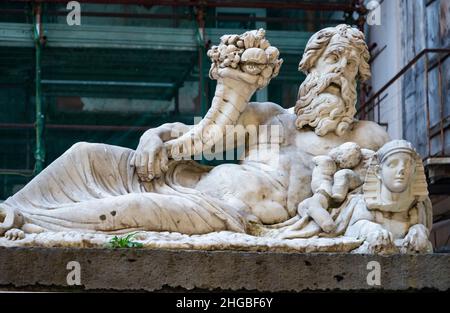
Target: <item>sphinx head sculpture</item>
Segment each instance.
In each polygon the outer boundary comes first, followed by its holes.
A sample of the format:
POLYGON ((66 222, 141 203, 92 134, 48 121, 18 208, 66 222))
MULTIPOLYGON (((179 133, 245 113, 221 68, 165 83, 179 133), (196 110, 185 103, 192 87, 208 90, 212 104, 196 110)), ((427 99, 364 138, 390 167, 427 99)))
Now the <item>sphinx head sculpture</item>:
POLYGON ((369 209, 377 209, 387 211, 407 211, 412 203, 425 200, 428 195, 427 185, 422 160, 413 147, 412 144, 404 140, 394 140, 387 143, 377 151, 368 170, 364 185, 364 196, 369 209))
POLYGON ((297 128, 312 127, 317 135, 323 136, 332 131, 339 136, 343 135, 352 125, 356 111, 355 105, 357 97, 356 86, 356 79, 367 80, 370 76, 370 68, 368 62, 370 56, 365 40, 364 34, 360 31, 347 25, 343 24, 335 27, 326 28, 313 35, 307 43, 303 57, 299 65, 299 70, 305 73, 307 77, 300 87, 295 109, 297 116, 296 124, 297 128))

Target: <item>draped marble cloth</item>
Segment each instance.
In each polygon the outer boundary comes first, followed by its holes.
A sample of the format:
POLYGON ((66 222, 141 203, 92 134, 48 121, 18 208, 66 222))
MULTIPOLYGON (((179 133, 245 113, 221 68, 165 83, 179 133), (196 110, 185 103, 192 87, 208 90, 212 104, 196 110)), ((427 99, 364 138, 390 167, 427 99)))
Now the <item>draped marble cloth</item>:
POLYGON ((246 232, 246 213, 240 212, 218 199, 211 197, 192 188, 203 173, 208 172, 210 168, 191 161, 170 162, 169 169, 164 176, 149 183, 140 183, 134 167, 129 166, 134 150, 116 146, 101 144, 78 143, 68 150, 31 181, 21 190, 0 205, 14 208, 22 213, 26 223, 37 225, 48 231, 64 231, 75 230, 85 232, 123 233, 137 230, 158 231, 169 231, 190 234, 201 234, 215 231, 228 230, 236 232, 246 232), (184 175, 185 171, 189 172, 188 178, 184 175))
POLYGON ((344 236, 345 232, 350 225, 354 212, 359 209, 358 207, 366 207, 363 195, 361 193, 361 188, 357 188, 348 195, 342 204, 335 208, 331 209, 329 213, 336 225, 336 229, 333 231, 328 233, 323 231, 317 223, 308 216, 305 212, 301 211, 299 215, 290 220, 296 220, 295 225, 295 230, 290 230, 289 227, 284 229, 283 225, 289 225, 289 221, 278 224, 278 227, 269 226, 268 234, 269 236, 274 235, 276 236, 279 231, 290 231, 295 233, 295 238, 305 238, 305 239, 314 237, 331 238, 336 238, 342 236, 344 236))
MULTIPOLYGON (((37 225, 48 231, 61 231, 100 232, 109 234, 124 233, 134 231, 167 231, 188 234, 201 234, 226 230, 240 233, 253 232, 253 227, 248 228, 247 213, 240 211, 221 200, 194 189, 195 185, 202 175, 208 172, 211 168, 192 161, 172 161, 164 176, 149 183, 140 183, 134 167, 129 166, 134 151, 126 148, 103 144, 78 143, 68 150, 31 181, 21 190, 0 205, 18 210, 25 217, 25 223, 37 225)), ((313 220, 306 217, 298 228, 297 238, 326 237, 335 237, 342 236, 348 226, 356 205, 365 205, 363 198, 355 195, 347 198, 341 206, 330 212, 338 227, 334 233, 324 233, 313 220)))

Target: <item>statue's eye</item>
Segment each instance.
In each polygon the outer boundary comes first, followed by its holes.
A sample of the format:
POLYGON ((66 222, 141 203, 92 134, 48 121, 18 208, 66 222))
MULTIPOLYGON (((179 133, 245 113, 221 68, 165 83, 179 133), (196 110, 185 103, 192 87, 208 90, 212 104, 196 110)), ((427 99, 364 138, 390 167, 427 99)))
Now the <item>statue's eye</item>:
POLYGON ((330 54, 330 56, 329 54, 325 60, 326 62, 332 64, 330 63, 335 63, 339 60, 338 59, 337 55, 334 54, 330 54))
POLYGON ((398 160, 393 160, 389 162, 388 163, 388 167, 393 168, 397 166, 398 162, 398 160))
POLYGON ((349 60, 347 63, 348 67, 351 69, 355 69, 356 65, 356 62, 352 60, 349 60))

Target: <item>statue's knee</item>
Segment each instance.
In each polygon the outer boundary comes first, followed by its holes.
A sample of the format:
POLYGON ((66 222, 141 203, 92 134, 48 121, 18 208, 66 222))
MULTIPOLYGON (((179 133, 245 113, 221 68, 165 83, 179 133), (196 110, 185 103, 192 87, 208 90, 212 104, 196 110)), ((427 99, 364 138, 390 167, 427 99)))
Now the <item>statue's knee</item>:
POLYGON ((86 147, 90 144, 86 142, 78 142, 74 144, 73 144, 68 151, 73 150, 71 151, 76 151, 86 149, 86 147))
POLYGON ((99 144, 86 142, 78 142, 74 144, 73 144, 69 150, 67 150, 73 153, 77 153, 81 152, 82 153, 86 153, 93 152, 97 150, 99 144))

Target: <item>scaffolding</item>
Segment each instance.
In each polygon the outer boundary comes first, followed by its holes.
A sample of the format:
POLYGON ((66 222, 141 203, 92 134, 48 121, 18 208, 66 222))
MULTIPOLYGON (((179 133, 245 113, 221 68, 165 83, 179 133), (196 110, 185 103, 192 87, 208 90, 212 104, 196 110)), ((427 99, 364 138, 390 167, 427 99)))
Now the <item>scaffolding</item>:
MULTIPOLYGON (((172 1, 132 0, 98 0, 80 1, 82 26, 70 26, 66 24, 67 0, 11 0, 0 4, 0 68, 4 74, 0 79, 0 84, 12 93, 17 91, 7 109, 0 123, 4 147, 8 146, 1 160, 0 177, 3 181, 3 189, 0 193, 0 200, 13 193, 69 147, 77 141, 97 141, 134 147, 142 133, 147 129, 165 122, 179 121, 191 124, 195 115, 205 115, 214 85, 207 77, 209 65, 205 52, 224 32, 240 32, 263 25, 268 31, 268 39, 279 48, 285 60, 282 71, 276 81, 271 84, 271 99, 290 106, 303 77, 297 71, 298 61, 309 37, 316 31, 324 27, 344 23, 352 24, 362 28, 367 11, 360 0, 318 1, 252 1, 182 0, 172 1), (147 111, 114 113, 97 111, 81 112, 71 109, 80 107, 80 97, 124 98, 150 100, 163 103, 160 107, 150 103, 147 111), (187 81, 198 89, 194 108, 184 110, 180 92, 187 81), (248 14, 253 10, 262 10, 264 14, 248 14), (280 88, 289 89, 291 98, 280 88)), ((7 93, 4 98, 11 99, 7 93)))

